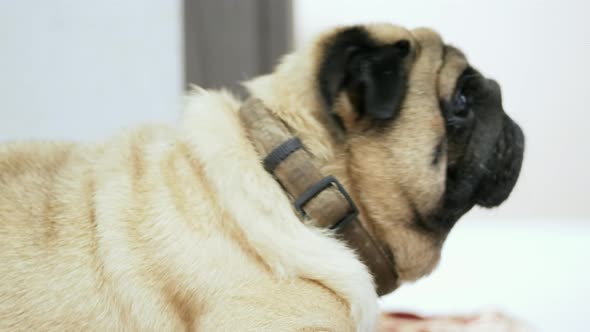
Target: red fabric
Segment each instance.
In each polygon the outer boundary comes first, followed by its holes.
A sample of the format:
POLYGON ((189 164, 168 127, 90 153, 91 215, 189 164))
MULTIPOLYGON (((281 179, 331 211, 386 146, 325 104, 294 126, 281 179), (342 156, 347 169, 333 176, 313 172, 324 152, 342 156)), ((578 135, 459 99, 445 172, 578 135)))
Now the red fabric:
POLYGON ((488 312, 472 315, 440 316, 424 317, 412 313, 402 312, 390 312, 382 315, 379 326, 379 332, 484 332, 527 332, 532 331, 528 326, 504 314, 495 312, 488 312))

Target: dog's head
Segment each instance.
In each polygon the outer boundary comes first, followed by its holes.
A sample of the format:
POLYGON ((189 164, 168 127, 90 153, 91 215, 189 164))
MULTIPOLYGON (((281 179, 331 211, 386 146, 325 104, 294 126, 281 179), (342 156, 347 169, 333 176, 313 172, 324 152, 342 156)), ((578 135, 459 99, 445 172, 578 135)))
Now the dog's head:
POLYGON ((253 95, 260 98, 297 133, 325 173, 337 176, 353 196, 361 212, 361 221, 370 233, 390 249, 401 281, 415 279, 431 271, 439 259, 442 243, 457 220, 474 206, 495 207, 506 199, 516 183, 523 157, 524 139, 522 131, 503 110, 499 85, 474 69, 458 49, 444 44, 439 35, 428 29, 407 30, 396 26, 384 24, 340 28, 324 34, 309 48, 286 57, 274 73, 254 80, 246 84, 253 95))

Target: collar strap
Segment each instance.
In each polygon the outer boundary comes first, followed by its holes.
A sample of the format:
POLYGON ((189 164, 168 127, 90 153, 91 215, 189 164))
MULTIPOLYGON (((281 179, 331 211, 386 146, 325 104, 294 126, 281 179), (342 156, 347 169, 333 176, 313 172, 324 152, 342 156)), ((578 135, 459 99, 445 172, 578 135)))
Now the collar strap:
POLYGON ((394 268, 393 257, 373 239, 358 220, 358 209, 348 193, 334 176, 323 176, 313 163, 311 156, 305 149, 300 140, 292 135, 283 122, 273 115, 259 99, 251 98, 242 105, 239 114, 241 119, 253 144, 260 155, 266 156, 263 161, 264 168, 281 184, 283 188, 294 201, 294 206, 304 223, 317 227, 332 229, 340 240, 344 241, 348 246, 354 249, 361 259, 370 270, 374 278, 378 294, 383 295, 393 291, 397 286, 397 275, 394 268))

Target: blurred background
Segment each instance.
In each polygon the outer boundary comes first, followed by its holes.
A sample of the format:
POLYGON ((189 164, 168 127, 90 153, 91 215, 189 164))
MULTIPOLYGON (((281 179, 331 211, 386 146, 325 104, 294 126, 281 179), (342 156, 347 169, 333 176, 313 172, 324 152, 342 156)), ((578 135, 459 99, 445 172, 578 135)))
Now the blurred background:
POLYGON ((20 0, 0 2, 0 141, 31 138, 91 140, 104 138, 125 127, 144 122, 175 121, 180 113, 183 93, 189 83, 213 88, 226 86, 241 94, 237 82, 271 70, 280 55, 308 43, 317 33, 335 25, 374 22, 390 22, 410 27, 429 26, 439 31, 446 41, 460 47, 476 67, 502 84, 505 110, 522 126, 527 138, 526 153, 521 178, 508 202, 492 211, 474 210, 461 220, 446 242, 440 267, 430 276, 381 299, 385 310, 408 310, 428 315, 478 312, 487 309, 498 309, 523 319, 542 331, 585 331, 589 329, 590 269, 590 174, 590 117, 588 109, 590 66, 590 24, 587 19, 590 3, 581 0, 543 1, 392 0, 386 1, 304 0, 284 1, 260 0, 137 0, 115 1, 20 0))

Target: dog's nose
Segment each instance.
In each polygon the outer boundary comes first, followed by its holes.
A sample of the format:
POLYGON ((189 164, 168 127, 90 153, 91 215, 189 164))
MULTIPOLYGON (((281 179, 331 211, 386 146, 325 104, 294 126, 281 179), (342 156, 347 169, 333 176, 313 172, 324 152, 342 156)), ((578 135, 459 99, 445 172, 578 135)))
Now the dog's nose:
POLYGON ((524 153, 525 136, 521 128, 518 124, 508 117, 510 120, 512 124, 515 148, 520 151, 521 154, 524 153))
POLYGON ((486 84, 487 85, 487 89, 485 90, 489 91, 490 95, 496 103, 502 104, 501 88, 498 82, 492 79, 486 79, 485 85, 486 84))
POLYGON ((491 89, 495 91, 500 91, 500 86, 498 82, 496 80, 492 79, 487 79, 487 82, 491 89))
POLYGON ((503 129, 506 142, 507 146, 511 153, 506 157, 517 158, 521 158, 524 151, 525 138, 524 133, 520 126, 506 114, 504 114, 503 117, 504 124, 503 129))

